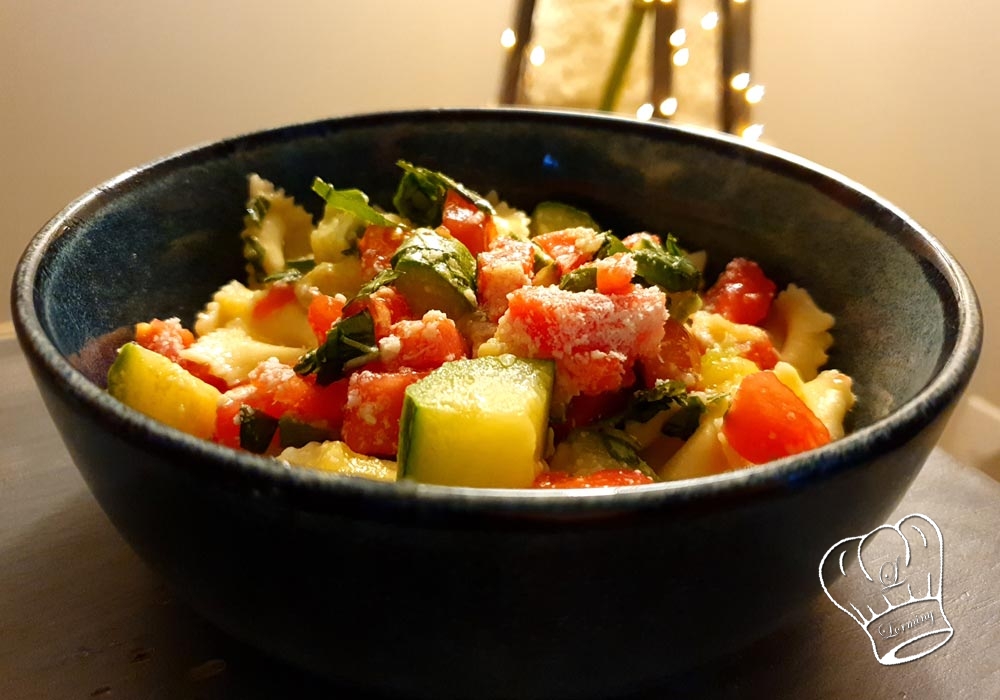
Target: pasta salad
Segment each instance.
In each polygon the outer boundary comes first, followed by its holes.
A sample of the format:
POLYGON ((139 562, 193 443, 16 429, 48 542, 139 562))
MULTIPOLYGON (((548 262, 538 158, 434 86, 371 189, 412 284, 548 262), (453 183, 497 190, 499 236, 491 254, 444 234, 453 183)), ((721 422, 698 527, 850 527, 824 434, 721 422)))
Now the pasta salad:
POLYGON ((400 161, 401 177, 389 210, 374 206, 359 189, 339 189, 317 177, 311 188, 326 204, 318 222, 287 193, 257 174, 250 175, 242 241, 247 277, 221 286, 188 329, 176 317, 138 322, 133 340, 121 348, 108 374, 108 391, 123 402, 175 428, 228 447, 270 456, 288 465, 386 481, 405 479, 455 486, 526 488, 618 487, 705 476, 750 467, 821 446, 844 435, 844 417, 855 402, 850 377, 826 366, 834 321, 800 285, 778 286, 754 260, 740 257, 728 262, 719 276, 705 280, 706 255, 685 250, 671 233, 641 231, 620 237, 568 202, 543 201, 529 212, 469 189, 446 174, 400 161))

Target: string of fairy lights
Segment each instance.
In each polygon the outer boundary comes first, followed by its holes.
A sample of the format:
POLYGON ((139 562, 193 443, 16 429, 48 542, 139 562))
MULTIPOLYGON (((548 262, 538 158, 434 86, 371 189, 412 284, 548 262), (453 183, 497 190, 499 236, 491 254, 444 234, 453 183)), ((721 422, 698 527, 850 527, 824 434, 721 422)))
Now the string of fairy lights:
MULTIPOLYGON (((636 39, 645 17, 655 16, 655 28, 652 35, 654 57, 651 70, 668 76, 653 77, 650 99, 638 105, 634 113, 638 120, 679 119, 683 114, 686 97, 678 86, 684 84, 685 70, 689 70, 698 57, 698 52, 719 51, 719 56, 709 57, 717 68, 720 104, 724 113, 723 128, 750 141, 760 140, 764 131, 764 124, 752 120, 752 108, 765 98, 766 87, 754 79, 749 68, 749 0, 632 0, 616 60, 623 59, 622 52, 628 51, 619 75, 609 76, 609 80, 622 78, 634 51, 636 39), (662 94, 657 96, 657 84, 662 94)), ((530 19, 535 3, 529 1, 519 14, 521 26, 504 28, 500 36, 500 45, 519 60, 524 59, 536 70, 547 62, 546 47, 532 38, 530 19)), ((509 102, 516 101, 511 91, 509 102)))

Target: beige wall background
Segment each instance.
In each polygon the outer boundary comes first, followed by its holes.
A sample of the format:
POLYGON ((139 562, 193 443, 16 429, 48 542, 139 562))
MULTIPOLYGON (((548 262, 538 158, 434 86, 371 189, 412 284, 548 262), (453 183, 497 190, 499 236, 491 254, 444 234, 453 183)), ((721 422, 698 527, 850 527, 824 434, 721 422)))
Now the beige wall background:
MULTIPOLYGON (((294 0, 281 4, 259 0, 165 0, 159 3, 105 0, 72 3, 56 0, 0 0, 0 208, 0 276, 9 281, 19 252, 48 217, 86 189, 130 167, 196 143, 251 130, 339 114, 406 107, 484 105, 495 101, 504 58, 497 39, 513 17, 513 0, 338 1, 294 0)), ((997 317, 1000 298, 995 202, 1000 194, 1000 148, 994 116, 1000 113, 1000 81, 995 77, 994 27, 1000 26, 1000 5, 983 0, 946 4, 930 0, 844 0, 825 4, 798 0, 754 0, 754 78, 768 88, 756 115, 766 124, 765 141, 843 172, 901 206, 941 239, 965 265, 980 293, 987 321, 997 317)), ((961 455, 983 464, 1000 461, 1000 350, 987 329, 987 346, 969 398, 956 416, 947 445, 961 455)), ((9 319, 8 284, 2 284, 0 322, 9 319)))
POLYGON ((201 142, 253 130, 348 113, 410 107, 477 106, 495 99, 503 58, 498 38, 511 19, 512 3, 457 0, 394 1, 290 0, 284 4, 259 0, 89 0, 79 3, 62 0, 0 0, 0 204, 4 213, 0 230, 0 275, 3 279, 0 321, 9 319, 9 284, 18 255, 34 232, 52 215, 82 192, 130 167, 201 142))

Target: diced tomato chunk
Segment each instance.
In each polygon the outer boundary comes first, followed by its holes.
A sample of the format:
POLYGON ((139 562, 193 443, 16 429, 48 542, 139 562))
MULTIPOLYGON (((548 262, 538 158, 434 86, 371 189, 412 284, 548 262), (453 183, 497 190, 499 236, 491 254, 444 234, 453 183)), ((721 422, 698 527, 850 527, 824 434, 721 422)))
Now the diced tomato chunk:
POLYGON ((349 382, 347 377, 341 379, 324 386, 317 384, 315 380, 315 375, 310 375, 302 378, 310 388, 299 403, 290 410, 290 416, 307 423, 326 425, 334 434, 340 430, 343 420, 349 382))
POLYGON ((632 280, 635 275, 637 267, 635 259, 632 255, 625 253, 620 253, 598 260, 595 264, 597 271, 597 291, 603 294, 618 294, 630 292, 632 286, 632 280))
POLYGON ((573 292, 547 286, 520 288, 509 295, 509 309, 499 321, 496 339, 509 351, 518 356, 556 360, 556 389, 554 399, 558 405, 578 394, 598 394, 628 386, 634 380, 633 365, 640 356, 654 355, 662 337, 667 314, 663 292, 655 288, 636 287, 629 294, 605 295, 595 292, 573 292))
MULTIPOLYGON (((381 287, 364 301, 364 305, 372 316, 376 339, 380 339, 390 334, 392 325, 402 320, 410 318, 412 313, 404 296, 392 287, 381 287)), ((350 313, 355 314, 357 310, 352 309, 350 313)))
POLYGON ((242 402, 228 397, 220 403, 217 410, 215 431, 212 440, 222 445, 234 448, 240 448, 240 409, 242 402))
POLYGON ((454 189, 449 189, 446 195, 442 213, 442 225, 475 256, 489 248, 497 234, 495 225, 490 214, 479 209, 476 205, 454 189))
POLYGON ((260 363, 248 376, 248 383, 254 390, 247 398, 247 403, 273 417, 279 418, 304 400, 309 388, 304 378, 296 373, 293 368, 273 358, 260 363))
POLYGON ((277 419, 286 414, 301 421, 325 425, 333 431, 339 430, 343 418, 344 406, 346 401, 348 380, 344 378, 325 386, 316 385, 314 376, 300 376, 290 367, 273 358, 263 362, 249 374, 248 383, 254 390, 246 396, 245 403, 277 419))
POLYGON ((596 232, 589 229, 573 228, 543 234, 533 237, 532 242, 538 245, 550 256, 554 259, 563 275, 579 267, 592 259, 601 244, 596 232))
POLYGON ((258 319, 263 319, 269 316, 288 304, 297 302, 294 286, 286 283, 274 283, 254 305, 251 313, 253 318, 258 319))
POLYGON ((404 239, 404 234, 402 228, 385 226, 369 225, 365 230, 358 244, 361 259, 362 271, 365 279, 370 279, 380 272, 391 267, 391 259, 404 239))
MULTIPOLYGON (((249 408, 258 411, 263 411, 258 407, 262 403, 261 392, 255 387, 249 384, 236 387, 226 392, 217 410, 215 430, 212 438, 216 443, 238 449, 245 449, 242 439, 242 413, 244 408, 249 408)), ((275 455, 280 449, 280 441, 277 431, 272 436, 270 443, 264 451, 275 455)), ((329 427, 325 420, 320 422, 323 427, 329 427)))
POLYGON ((490 249, 478 255, 477 293, 479 302, 492 322, 498 320, 507 308, 507 295, 520 287, 531 284, 534 267, 534 248, 531 243, 508 238, 499 238, 490 249))
POLYGON ((704 310, 719 314, 736 323, 755 325, 763 321, 768 314, 776 291, 776 285, 764 273, 757 263, 744 258, 735 258, 730 262, 714 284, 704 295, 704 310))
POLYGON ((754 362, 761 370, 772 370, 780 359, 780 357, 769 339, 761 339, 755 341, 750 344, 747 350, 742 353, 742 356, 754 362))
POLYGON ((350 376, 342 432, 343 441, 354 451, 368 455, 384 457, 395 457, 398 447, 399 426, 406 388, 427 374, 427 372, 374 372, 361 369, 350 376))
POLYGON ((697 340, 684 324, 674 319, 668 319, 664 325, 664 335, 654 355, 641 358, 642 377, 647 388, 652 388, 660 380, 674 380, 681 381, 690 386, 697 383, 701 365, 701 347, 697 340))
POLYGON ((392 325, 388 337, 379 345, 382 352, 382 364, 388 371, 406 367, 415 370, 434 369, 446 362, 466 357, 465 343, 453 320, 440 311, 428 311, 420 320, 401 320, 392 325))
POLYGON ((226 381, 213 375, 207 366, 180 357, 181 351, 191 345, 194 341, 193 333, 182 326, 178 318, 172 318, 165 320, 155 319, 147 323, 138 323, 135 327, 135 341, 140 345, 164 356, 176 363, 196 377, 223 391, 228 388, 226 381))
POLYGON ((585 475, 574 475, 564 472, 555 471, 542 473, 534 480, 533 488, 563 489, 568 488, 591 488, 614 487, 649 484, 654 481, 651 477, 635 469, 621 468, 623 469, 607 469, 598 471, 585 475))
POLYGON ((758 464, 799 453, 827 444, 831 439, 829 431, 803 401, 772 372, 762 371, 745 377, 736 391, 730 407, 723 420, 722 433, 735 451, 750 462, 758 464))
POLYGON ((324 342, 330 329, 340 319, 346 301, 343 296, 333 296, 322 294, 317 294, 310 303, 308 310, 308 321, 319 344, 324 342))
POLYGON ((138 323, 135 327, 135 342, 147 349, 151 350, 160 354, 175 362, 178 362, 180 351, 194 343, 194 337, 191 331, 183 327, 178 318, 170 318, 165 320, 155 319, 147 323, 138 323))

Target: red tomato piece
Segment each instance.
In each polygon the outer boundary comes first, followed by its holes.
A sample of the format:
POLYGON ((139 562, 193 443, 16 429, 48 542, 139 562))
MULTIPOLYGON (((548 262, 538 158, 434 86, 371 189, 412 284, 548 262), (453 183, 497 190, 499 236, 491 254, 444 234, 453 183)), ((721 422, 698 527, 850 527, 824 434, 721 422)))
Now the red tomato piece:
POLYGON ((550 256, 554 259, 558 266, 561 274, 565 274, 592 260, 594 253, 599 249, 601 242, 597 237, 596 233, 588 229, 567 229, 543 234, 533 237, 532 242, 538 245, 550 256))
POLYGON ((744 377, 735 394, 730 407, 723 420, 722 432, 733 449, 750 462, 759 464, 809 450, 827 444, 831 439, 829 431, 801 399, 772 372, 764 371, 744 377))
POLYGON ((297 374, 294 369, 272 358, 263 362, 250 372, 248 384, 254 389, 244 398, 247 404, 275 418, 287 415, 301 421, 325 425, 333 431, 338 430, 342 422, 347 393, 347 377, 326 386, 317 385, 313 376, 304 377, 297 374))
POLYGON ((356 315, 364 310, 368 310, 373 320, 376 339, 384 337, 389 334, 392 324, 405 319, 412 318, 412 313, 406 300, 394 287, 382 286, 368 297, 352 300, 342 311, 342 317, 348 317, 356 315))
POLYGON ((764 273, 757 263, 744 258, 736 258, 730 262, 714 284, 704 295, 704 309, 721 315, 735 323, 755 325, 763 321, 768 314, 776 291, 776 285, 764 273))
POLYGON ((260 363, 248 376, 248 384, 254 389, 245 399, 248 404, 275 418, 279 418, 301 402, 309 391, 309 387, 302 376, 298 375, 293 368, 280 362, 275 357, 260 363))
POLYGON ((428 372, 374 372, 361 369, 350 376, 342 432, 343 441, 353 450, 362 454, 384 457, 395 457, 398 447, 398 436, 405 391, 408 386, 426 375, 428 372))
POLYGON ((496 337, 509 351, 518 356, 556 360, 556 401, 561 404, 579 393, 598 394, 630 385, 634 377, 632 369, 637 358, 655 354, 662 338, 667 314, 663 292, 655 288, 636 287, 628 294, 606 295, 595 292, 571 292, 552 286, 522 287, 509 295, 509 309, 499 321, 496 337))
POLYGON ((603 294, 617 294, 628 293, 632 287, 632 280, 635 275, 637 267, 634 257, 626 253, 620 253, 598 260, 595 264, 597 271, 597 291, 603 294))
POLYGON ((335 433, 339 432, 342 425, 348 389, 349 380, 346 376, 325 386, 317 385, 314 374, 302 378, 310 388, 296 405, 289 412, 291 416, 301 421, 325 426, 335 433))
POLYGON ((373 319, 376 339, 382 338, 390 334, 392 325, 406 319, 411 318, 412 313, 404 296, 392 287, 381 287, 366 300, 366 305, 373 319))
POLYGON ((507 295, 518 288, 531 284, 534 267, 534 249, 531 243, 508 238, 499 238, 490 249, 478 254, 477 293, 479 302, 491 321, 497 321, 507 309, 507 295))
POLYGON ((151 350, 160 354, 175 362, 179 359, 180 351, 194 343, 194 337, 191 331, 183 327, 177 317, 164 320, 154 319, 147 323, 138 323, 135 327, 135 342, 147 349, 151 350))
POLYGON ((404 234, 401 228, 373 225, 369 225, 365 230, 358 244, 361 260, 363 274, 366 279, 370 279, 380 272, 391 267, 391 259, 404 239, 404 234))
MULTIPOLYGON (((242 449, 241 436, 241 414, 244 407, 260 410, 254 403, 260 403, 254 399, 258 397, 258 390, 250 385, 241 385, 226 392, 224 397, 217 410, 215 432, 212 439, 219 444, 238 449, 242 449)), ((279 435, 275 433, 266 452, 276 454, 280 450, 279 435)))
POLYGON ((640 471, 626 468, 620 469, 605 469, 586 475, 574 475, 564 472, 544 472, 537 477, 533 484, 534 488, 562 489, 567 488, 595 488, 640 485, 653 483, 653 479, 640 471))
POLYGON ((763 370, 769 370, 774 368, 780 358, 776 350, 769 339, 761 339, 751 343, 748 349, 742 353, 742 356, 752 361, 763 370))
POLYGON ((701 347, 697 340, 684 324, 669 318, 664 325, 664 335, 655 355, 642 357, 640 363, 644 382, 647 388, 655 386, 658 380, 673 380, 682 381, 690 386, 696 384, 699 378, 701 363, 701 347))
POLYGON ((496 228, 489 213, 481 210, 457 191, 449 188, 443 207, 442 216, 442 225, 475 256, 489 248, 496 237, 496 228))
POLYGON ((286 305, 297 301, 294 285, 278 283, 270 287, 266 292, 263 297, 256 302, 252 310, 252 316, 256 319, 262 319, 274 313, 286 305))
POLYGON ((322 294, 317 294, 310 303, 308 310, 308 321, 319 344, 324 342, 330 329, 341 317, 346 300, 341 296, 333 296, 322 294))
POLYGON ((420 320, 402 320, 392 324, 388 338, 379 345, 382 351, 382 365, 389 370, 396 370, 403 367, 418 370, 433 369, 446 362, 466 357, 465 343, 454 322, 442 312, 431 309, 420 320))
POLYGON ((212 440, 222 445, 234 448, 240 448, 240 410, 242 402, 228 397, 219 406, 217 410, 215 432, 212 440))
POLYGON ((140 345, 164 356, 182 367, 196 377, 223 391, 228 388, 226 381, 213 375, 207 366, 181 358, 179 353, 194 342, 193 332, 183 327, 177 317, 165 320, 155 319, 147 323, 137 323, 135 329, 135 341, 140 345))

